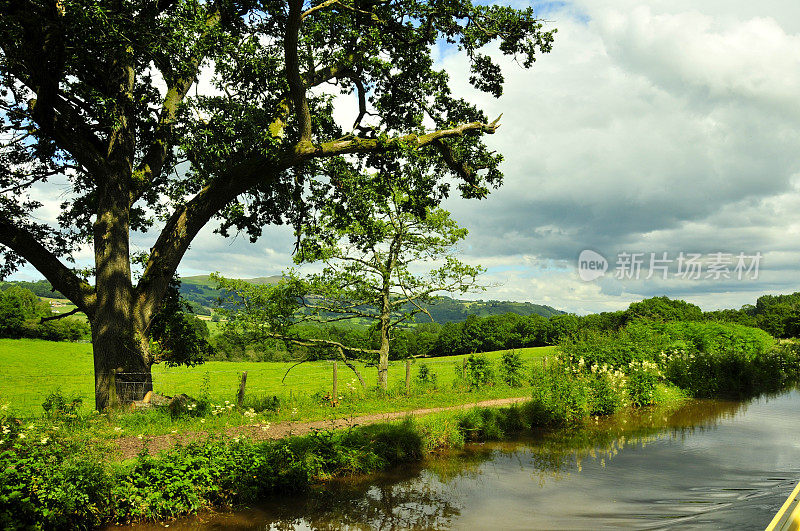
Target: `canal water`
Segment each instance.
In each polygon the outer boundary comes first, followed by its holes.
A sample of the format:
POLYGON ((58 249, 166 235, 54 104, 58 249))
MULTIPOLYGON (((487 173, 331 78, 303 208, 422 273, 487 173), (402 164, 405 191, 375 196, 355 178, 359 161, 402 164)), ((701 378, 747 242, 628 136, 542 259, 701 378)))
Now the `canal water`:
POLYGON ((202 516, 171 523, 170 529, 495 529, 592 529, 615 528, 657 529, 764 529, 800 478, 800 393, 795 390, 746 402, 709 400, 693 401, 677 407, 633 411, 607 418, 592 419, 588 428, 578 431, 557 431, 511 442, 468 445, 463 451, 437 456, 417 465, 367 477, 328 484, 325 488, 302 497, 274 498, 259 506, 234 513, 202 516))

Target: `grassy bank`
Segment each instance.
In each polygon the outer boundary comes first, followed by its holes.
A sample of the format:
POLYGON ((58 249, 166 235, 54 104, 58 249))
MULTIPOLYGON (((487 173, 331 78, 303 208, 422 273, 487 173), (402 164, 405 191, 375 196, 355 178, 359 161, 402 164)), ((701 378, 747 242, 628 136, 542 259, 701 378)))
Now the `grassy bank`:
POLYGON ((210 508, 222 508, 254 502, 276 492, 293 493, 333 478, 368 473, 420 459, 431 452, 460 447, 467 441, 499 439, 540 427, 561 425, 551 409, 552 403, 544 404, 535 401, 521 406, 442 413, 422 418, 355 428, 336 432, 320 432, 307 436, 257 443, 246 440, 211 437, 203 443, 174 448, 156 458, 141 454, 137 459, 123 463, 110 463, 97 451, 93 454, 75 447, 75 442, 52 432, 46 434, 29 432, 29 437, 50 438, 45 444, 17 444, 13 451, 0 452, 0 526, 7 528, 39 527, 51 529, 64 528, 91 528, 102 524, 169 519, 210 508))

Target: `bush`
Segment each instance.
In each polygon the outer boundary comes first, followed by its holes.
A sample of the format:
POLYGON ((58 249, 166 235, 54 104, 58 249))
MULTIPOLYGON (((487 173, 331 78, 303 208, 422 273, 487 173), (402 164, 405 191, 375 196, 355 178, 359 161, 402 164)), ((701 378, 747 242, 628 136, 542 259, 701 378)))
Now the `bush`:
POLYGON ((419 363, 416 378, 417 383, 423 388, 436 388, 437 382, 437 375, 424 363, 419 363))
POLYGON ((751 396, 767 391, 777 390, 792 381, 797 381, 800 371, 800 347, 792 344, 777 347, 766 352, 751 356, 740 350, 732 350, 709 353, 689 353, 683 352, 673 353, 665 356, 665 374, 668 381, 689 392, 691 396, 699 398, 715 397, 719 396, 739 398, 751 396))
POLYGON ((501 356, 501 375, 504 382, 511 387, 521 387, 524 383, 524 364, 521 355, 517 352, 513 350, 504 352, 501 356))
POLYGON ((83 398, 74 394, 69 397, 65 397, 62 393, 60 389, 57 389, 46 397, 42 405, 45 414, 48 418, 61 417, 75 418, 79 410, 83 403, 83 398))
POLYGON ((484 354, 471 354, 465 359, 464 372, 464 376, 470 389, 478 389, 493 384, 495 375, 493 366, 490 360, 484 354))
POLYGON ((657 399, 658 386, 667 383, 675 385, 696 397, 733 396, 748 396, 780 386, 798 373, 797 356, 794 347, 776 348, 775 340, 762 330, 732 323, 687 321, 658 322, 636 321, 617 332, 588 331, 581 339, 571 339, 562 343, 560 358, 565 365, 589 378, 589 386, 592 391, 591 407, 603 412, 618 410, 620 401, 608 388, 609 383, 596 378, 601 374, 623 373, 627 392, 626 401, 635 406, 652 405, 657 399))
POLYGON ((588 389, 589 395, 588 399, 589 403, 590 414, 595 415, 606 415, 615 413, 629 404, 628 389, 626 385, 627 382, 625 376, 619 371, 600 370, 587 376, 588 389))
POLYGON ((534 367, 532 380, 534 384, 533 406, 534 424, 545 426, 576 425, 590 414, 589 394, 589 385, 585 379, 577 377, 569 368, 559 364, 554 364, 548 368, 534 367))
POLYGON ((658 383, 662 380, 663 376, 657 365, 654 362, 646 361, 631 362, 627 369, 627 380, 626 384, 631 404, 638 407, 650 405, 655 403, 656 390, 658 383))

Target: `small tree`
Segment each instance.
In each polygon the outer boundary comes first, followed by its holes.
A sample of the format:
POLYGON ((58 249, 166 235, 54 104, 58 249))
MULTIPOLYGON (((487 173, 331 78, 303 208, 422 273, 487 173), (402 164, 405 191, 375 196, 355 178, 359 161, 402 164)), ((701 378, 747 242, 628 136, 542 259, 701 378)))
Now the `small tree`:
MULTIPOLYGON (((341 179, 334 185, 335 191, 321 204, 317 224, 304 226, 298 234, 299 248, 296 258, 297 264, 322 264, 322 272, 302 276, 292 270, 277 287, 247 286, 246 291, 270 292, 273 309, 269 317, 265 315, 265 304, 256 309, 252 296, 243 306, 238 322, 253 330, 271 319, 267 334, 286 336, 286 328, 303 321, 326 323, 347 320, 362 320, 371 324, 378 334, 377 349, 358 348, 317 339, 320 344, 339 347, 344 350, 377 357, 379 387, 386 389, 389 354, 394 329, 410 322, 419 313, 429 314, 425 306, 434 302, 439 291, 464 293, 478 288, 475 278, 484 270, 479 266, 470 266, 459 261, 454 254, 454 246, 466 236, 467 230, 458 226, 447 211, 430 205, 420 207, 395 179, 391 183, 385 176, 377 175, 370 178, 341 179)), ((241 284, 221 279, 221 287, 235 292, 244 299, 248 298, 241 284)))

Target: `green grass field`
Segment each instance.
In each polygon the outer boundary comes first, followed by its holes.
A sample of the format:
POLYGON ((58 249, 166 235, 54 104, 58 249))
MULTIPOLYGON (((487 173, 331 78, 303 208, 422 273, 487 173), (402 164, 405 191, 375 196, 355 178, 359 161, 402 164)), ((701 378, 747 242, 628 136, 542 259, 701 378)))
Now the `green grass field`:
MULTIPOLYGON (((39 340, 20 340, 0 339, 0 402, 7 403, 19 414, 36 415, 42 412, 41 404, 49 392, 59 389, 66 395, 78 394, 90 408, 93 403, 93 365, 91 344, 85 343, 50 342, 39 340)), ((304 363, 291 370, 285 380, 281 381, 292 363, 286 362, 219 362, 211 361, 195 368, 154 366, 153 371, 154 387, 157 392, 168 395, 183 393, 193 396, 201 395, 204 379, 208 378, 208 391, 211 398, 219 401, 232 400, 235 396, 242 371, 248 371, 247 389, 248 395, 267 394, 282 397, 307 396, 317 392, 330 393, 332 384, 332 363, 325 361, 304 363)), ((412 376, 417 374, 416 364, 425 363, 437 376, 440 387, 448 387, 455 378, 457 368, 465 356, 451 356, 417 360, 412 368, 412 376)), ((350 385, 359 387, 354 374, 341 361, 338 365, 339 394, 348 393, 350 385)), ((518 349, 526 363, 539 362, 542 357, 554 354, 554 347, 518 349)), ((403 385, 405 374, 404 361, 391 363, 388 382, 390 388, 403 385)), ((360 364, 356 365, 370 387, 376 385, 377 369, 360 364)), ((498 361, 502 351, 486 353, 491 360, 498 361)))

